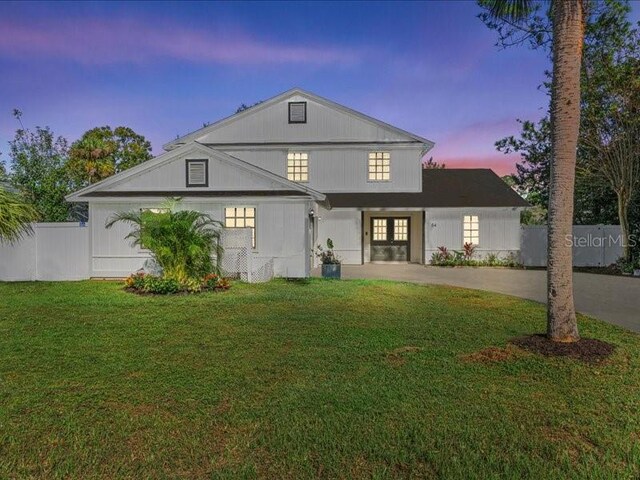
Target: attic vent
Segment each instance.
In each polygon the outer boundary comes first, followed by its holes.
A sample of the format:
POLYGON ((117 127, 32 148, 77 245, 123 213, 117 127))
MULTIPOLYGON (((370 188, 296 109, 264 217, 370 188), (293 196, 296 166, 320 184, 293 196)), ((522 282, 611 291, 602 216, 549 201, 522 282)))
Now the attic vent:
POLYGON ((186 159, 186 187, 208 187, 208 159, 186 159))
POLYGON ((289 111, 288 109, 289 117, 289 123, 307 123, 307 102, 289 102, 289 111))

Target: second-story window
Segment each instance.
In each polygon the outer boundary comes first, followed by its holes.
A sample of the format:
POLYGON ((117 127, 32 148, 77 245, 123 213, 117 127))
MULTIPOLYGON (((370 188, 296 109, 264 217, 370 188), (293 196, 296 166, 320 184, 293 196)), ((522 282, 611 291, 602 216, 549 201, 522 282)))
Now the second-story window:
POLYGON ((308 182, 308 154, 303 152, 289 152, 287 156, 287 178, 292 181, 299 182, 308 182))
POLYGON ((368 181, 390 181, 390 154, 387 152, 370 152, 368 158, 368 181))

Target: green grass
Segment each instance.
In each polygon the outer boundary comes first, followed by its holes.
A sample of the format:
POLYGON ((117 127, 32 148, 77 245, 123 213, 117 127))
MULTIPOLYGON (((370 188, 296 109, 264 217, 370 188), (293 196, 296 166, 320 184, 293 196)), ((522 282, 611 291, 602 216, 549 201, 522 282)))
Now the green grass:
POLYGON ((543 306, 514 298, 470 290, 375 281, 312 281, 304 282, 276 281, 261 285, 235 284, 229 292, 173 297, 142 297, 124 292, 119 283, 101 282, 0 284, 0 478, 405 478, 637 478, 640 473, 640 337, 595 320, 580 318, 581 334, 615 343, 617 351, 606 363, 594 366, 570 359, 550 359, 512 349, 506 362, 472 363, 464 356, 491 346, 504 347, 511 337, 544 330, 545 314, 543 306))

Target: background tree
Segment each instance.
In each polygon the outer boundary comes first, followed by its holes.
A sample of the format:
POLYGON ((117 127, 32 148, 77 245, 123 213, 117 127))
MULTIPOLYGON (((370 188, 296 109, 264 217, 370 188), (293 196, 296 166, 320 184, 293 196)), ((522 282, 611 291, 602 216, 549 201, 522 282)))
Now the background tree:
POLYGON ((600 121, 590 129, 591 134, 586 138, 587 145, 591 146, 594 152, 587 167, 602 174, 609 182, 617 197, 618 214, 623 238, 624 259, 631 261, 629 211, 633 196, 640 186, 640 121, 638 117, 640 113, 640 108, 635 108, 636 114, 621 114, 619 120, 604 123, 600 121))
MULTIPOLYGON (((575 195, 574 224, 610 224, 623 223, 624 219, 619 218, 616 195, 611 184, 593 161, 597 154, 591 141, 594 134, 592 130, 600 121, 604 124, 611 121, 612 106, 618 103, 622 93, 637 92, 640 76, 637 71, 640 37, 637 30, 628 20, 630 8, 628 2, 620 0, 608 0, 603 2, 594 3, 586 24, 581 83, 581 105, 583 113, 578 148, 575 195)), ((507 137, 496 142, 497 149, 504 153, 520 152, 521 160, 516 166, 517 170, 515 177, 518 191, 526 196, 527 200, 542 211, 548 208, 551 151, 549 113, 538 122, 520 121, 522 128, 519 136, 507 137)), ((640 226, 640 196, 637 187, 631 197, 628 216, 632 232, 638 235, 640 226)), ((542 48, 550 55, 552 46, 546 42, 534 43, 533 47, 542 48)), ((549 92, 551 84, 546 82, 541 87, 549 92)), ((530 28, 536 28, 536 22, 532 22, 530 28)))
MULTIPOLYGON (((572 246, 565 241, 572 234, 576 155, 580 122, 580 84, 581 62, 584 32, 586 1, 578 0, 552 0, 547 16, 551 24, 553 46, 552 50, 551 117, 551 141, 552 155, 550 175, 551 188, 549 200, 547 282, 547 335, 552 341, 573 342, 579 339, 573 296, 572 269, 572 246)), ((545 42, 549 32, 548 25, 540 14, 540 4, 525 0, 484 0, 479 3, 486 9, 484 20, 490 20, 502 39, 511 38, 520 43, 526 41, 545 42), (540 27, 538 31, 532 30, 532 25, 540 27), (503 37, 505 30, 513 33, 503 37), (516 37, 518 31, 523 36, 516 37)))
POLYGON ((0 162, 0 182, 3 182, 8 181, 8 176, 4 162, 1 159, 0 162))
POLYGON ((437 163, 439 162, 434 161, 433 157, 430 157, 427 161, 422 163, 423 169, 442 169, 446 168, 446 164, 442 163, 437 163))
POLYGON ((68 146, 66 139, 60 136, 56 137, 49 127, 36 127, 34 131, 23 127, 21 120, 21 112, 15 110, 14 115, 22 126, 17 130, 13 140, 9 142, 10 148, 9 152, 11 168, 10 182, 37 211, 41 221, 50 222, 66 221, 69 217, 69 205, 63 198, 70 192, 64 166, 67 158, 68 146))
POLYGON ((68 175, 75 188, 80 188, 100 181, 112 175, 137 165, 152 158, 150 142, 143 136, 136 133, 131 128, 119 126, 114 129, 108 126, 93 128, 84 133, 81 138, 73 143, 69 152, 69 159, 66 166, 68 175))
POLYGON ((23 236, 33 234, 32 223, 37 221, 39 216, 35 208, 26 202, 18 195, 8 191, 0 186, 0 243, 12 243, 20 240, 23 236))
POLYGON ((236 114, 260 104, 264 102, 264 100, 262 100, 249 105, 243 103, 237 108, 235 112, 236 114))

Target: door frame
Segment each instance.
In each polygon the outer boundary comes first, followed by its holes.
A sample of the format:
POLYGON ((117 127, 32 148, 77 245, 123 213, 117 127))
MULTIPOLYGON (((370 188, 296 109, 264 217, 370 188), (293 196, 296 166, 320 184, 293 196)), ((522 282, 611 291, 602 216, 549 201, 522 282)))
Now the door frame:
MULTIPOLYGON (((370 215, 369 222, 369 262, 394 263, 394 262, 405 263, 411 263, 411 222, 412 220, 411 215, 404 216, 394 215, 395 216, 381 215, 370 215), (407 257, 406 261, 382 260, 373 260, 372 256, 373 256, 374 229, 373 225, 375 219, 383 219, 387 220, 387 236, 393 235, 395 227, 395 219, 402 219, 407 220, 407 240, 401 243, 406 243, 407 251, 407 257)), ((394 240, 389 240, 388 238, 386 246, 394 246, 394 240)))

